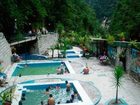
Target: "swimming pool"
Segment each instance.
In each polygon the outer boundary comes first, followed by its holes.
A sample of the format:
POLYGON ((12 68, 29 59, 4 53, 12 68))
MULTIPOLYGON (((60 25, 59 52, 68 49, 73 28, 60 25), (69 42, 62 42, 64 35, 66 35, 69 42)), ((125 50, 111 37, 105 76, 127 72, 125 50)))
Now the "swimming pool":
POLYGON ((80 58, 81 56, 80 52, 77 52, 73 50, 66 50, 66 58, 80 58))
POLYGON ((46 56, 35 54, 21 54, 19 55, 22 59, 23 60, 47 60, 48 57, 46 56))
POLYGON ((63 65, 65 69, 68 73, 75 73, 70 64, 68 61, 62 62, 63 61, 47 61, 45 62, 28 62, 27 64, 25 63, 16 63, 13 67, 12 69, 13 73, 12 71, 12 76, 17 76, 22 75, 20 76, 35 75, 43 75, 52 74, 56 74, 58 66, 59 68, 62 63, 63 63, 63 65))
POLYGON ((67 49, 66 54, 75 54, 75 51, 69 50, 68 51, 67 49))
POLYGON ((80 58, 79 55, 66 55, 66 58, 80 58))
POLYGON ((16 88, 14 96, 18 96, 15 98, 13 98, 12 103, 12 105, 18 105, 19 100, 20 101, 23 94, 24 92, 25 96, 25 100, 21 102, 24 104, 22 105, 40 105, 40 103, 42 100, 45 104, 47 101, 48 97, 49 96, 45 94, 45 89, 49 86, 54 87, 54 89, 50 91, 54 98, 56 103, 59 102, 60 102, 60 105, 68 105, 66 104, 71 105, 93 105, 92 101, 90 99, 78 81, 69 81, 69 82, 71 85, 71 90, 68 94, 66 91, 66 88, 65 81, 61 81, 61 82, 42 83, 23 84, 18 84, 16 88), (72 103, 66 103, 66 101, 70 99, 70 97, 74 90, 75 91, 76 91, 78 95, 78 96, 74 98, 74 102, 72 103), (56 88, 55 87, 59 85, 60 86, 60 90, 56 90, 56 88))

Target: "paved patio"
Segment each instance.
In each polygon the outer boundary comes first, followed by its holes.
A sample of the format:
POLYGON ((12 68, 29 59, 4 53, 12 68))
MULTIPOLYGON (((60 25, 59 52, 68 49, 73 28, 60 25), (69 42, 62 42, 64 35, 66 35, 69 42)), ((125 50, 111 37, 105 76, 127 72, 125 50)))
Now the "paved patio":
MULTIPOLYGON (((99 105, 104 105, 105 102, 110 99, 115 98, 115 88, 113 85, 113 67, 109 66, 104 66, 99 63, 98 59, 93 57, 93 58, 88 59, 84 58, 73 58, 68 60, 71 61, 71 64, 76 73, 77 74, 73 74, 55 75, 57 74, 49 75, 45 75, 31 76, 13 77, 9 78, 9 85, 15 84, 18 83, 29 80, 36 79, 41 79, 47 78, 45 79, 51 78, 55 78, 70 79, 79 80, 87 93, 92 100, 93 100, 94 96, 95 95, 91 95, 92 88, 86 88, 90 86, 85 82, 88 82, 93 83, 96 88, 98 88, 101 93, 101 99, 99 103, 99 105), (88 75, 84 75, 81 73, 82 69, 86 64, 87 64, 90 69, 90 73, 88 75)), ((119 90, 119 97, 124 99, 125 100, 126 100, 129 105, 139 105, 140 101, 139 99, 140 95, 140 83, 138 83, 132 79, 126 73, 122 81, 122 85, 119 90)))
MULTIPOLYGON (((34 79, 53 78, 73 79, 76 80, 83 81, 82 84, 87 92, 91 99, 93 99, 93 97, 90 93, 90 91, 92 91, 92 88, 90 88, 91 90, 87 90, 86 87, 87 84, 83 84, 83 82, 92 82, 96 88, 97 87, 100 90, 101 94, 101 100, 99 103, 99 105, 102 105, 108 100, 115 97, 115 88, 113 85, 113 75, 112 77, 113 68, 109 66, 104 66, 100 65, 99 61, 95 58, 91 58, 87 60, 88 59, 82 58, 77 58, 76 60, 72 60, 71 63, 76 73, 77 74, 73 74, 55 75, 56 74, 50 75, 32 76, 24 76, 20 78, 21 77, 15 77, 10 78, 9 83, 13 84, 14 81, 14 84, 25 81, 34 79), (86 62, 90 70, 90 74, 86 75, 84 75, 80 73, 84 65, 86 65, 86 62)), ((126 74, 125 75, 123 79, 123 83, 121 88, 120 86, 119 93, 119 97, 122 98, 127 101, 129 105, 139 105, 140 101, 139 99, 140 95, 140 84, 134 81, 126 74)))

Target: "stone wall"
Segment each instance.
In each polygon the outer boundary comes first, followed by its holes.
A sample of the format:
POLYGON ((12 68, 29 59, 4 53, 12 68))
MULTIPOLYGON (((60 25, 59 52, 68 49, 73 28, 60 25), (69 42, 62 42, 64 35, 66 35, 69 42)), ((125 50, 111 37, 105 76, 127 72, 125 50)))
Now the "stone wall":
POLYGON ((11 66, 11 57, 12 55, 10 46, 3 34, 4 33, 0 33, 0 59, 2 62, 3 60, 2 65, 4 68, 4 69, 8 67, 10 64, 11 66))
MULTIPOLYGON (((136 59, 139 59, 137 58, 132 58, 131 51, 131 49, 129 48, 127 48, 125 53, 126 57, 125 62, 126 62, 126 66, 125 70, 126 68, 126 73, 128 73, 134 80, 139 81, 140 81, 140 72, 136 71, 137 66, 136 66, 134 62, 135 62, 136 59)), ((117 55, 118 55, 122 52, 122 48, 121 47, 117 47, 117 55)), ((119 60, 119 58, 117 58, 116 61, 116 65, 120 65, 121 64, 119 60)))
POLYGON ((58 34, 56 33, 52 33, 54 34, 48 34, 39 36, 38 39, 38 43, 37 41, 38 45, 37 43, 38 47, 38 50, 39 54, 44 54, 47 49, 52 48, 50 47, 56 45, 56 44, 58 41, 58 34))

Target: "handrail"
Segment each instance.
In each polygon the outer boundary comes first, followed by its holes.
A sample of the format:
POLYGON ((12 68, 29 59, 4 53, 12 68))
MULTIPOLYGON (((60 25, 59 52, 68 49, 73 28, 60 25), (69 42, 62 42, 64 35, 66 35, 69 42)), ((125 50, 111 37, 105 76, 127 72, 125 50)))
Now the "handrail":
POLYGON ((17 85, 13 85, 11 86, 10 86, 0 92, 0 94, 1 94, 8 90, 9 89, 13 88, 13 87, 17 85))
POLYGON ((15 41, 17 42, 10 43, 10 46, 16 45, 22 43, 28 42, 31 41, 36 40, 37 37, 35 36, 31 37, 28 37, 20 41, 15 41))

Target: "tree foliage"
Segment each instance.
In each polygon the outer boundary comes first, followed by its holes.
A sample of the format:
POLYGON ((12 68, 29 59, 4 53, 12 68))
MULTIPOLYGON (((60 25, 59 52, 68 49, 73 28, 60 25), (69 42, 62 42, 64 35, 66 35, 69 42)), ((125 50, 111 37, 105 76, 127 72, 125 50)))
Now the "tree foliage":
POLYGON ((110 30, 113 34, 117 36, 119 33, 124 32, 126 33, 125 36, 127 39, 128 40, 133 39, 131 40, 137 39, 135 40, 140 40, 140 1, 138 0, 118 0, 117 6, 112 18, 110 29, 110 30))
POLYGON ((1 15, 0 22, 0 31, 4 32, 4 33, 8 39, 9 38, 12 37, 15 31, 17 32, 16 35, 18 32, 23 33, 25 31, 25 27, 29 26, 29 23, 31 23, 35 24, 36 22, 41 23, 43 18, 47 15, 47 13, 45 9, 42 4, 41 0, 19 0, 21 1, 17 0, 1 0, 0 3, 0 17, 1 15), (16 28, 15 26, 16 24, 16 28))
POLYGON ((95 11, 97 18, 101 21, 105 19, 103 18, 107 18, 110 19, 114 10, 114 8, 116 5, 117 0, 86 0, 89 5, 94 9, 95 9, 95 11))
POLYGON ((4 32, 7 38, 15 37, 13 35, 19 33, 24 33, 30 31, 28 30, 37 29, 41 29, 42 27, 46 27, 48 30, 53 31, 57 29, 60 23, 61 24, 64 26, 64 30, 67 31, 73 30, 77 32, 81 32, 85 33, 94 34, 94 35, 100 32, 100 26, 98 22, 97 21, 96 16, 94 10, 89 7, 85 1, 86 0, 19 0, 1 0, 0 3, 0 17, 1 15, 0 22, 0 31, 4 32), (17 25, 16 27, 14 26, 17 25))

